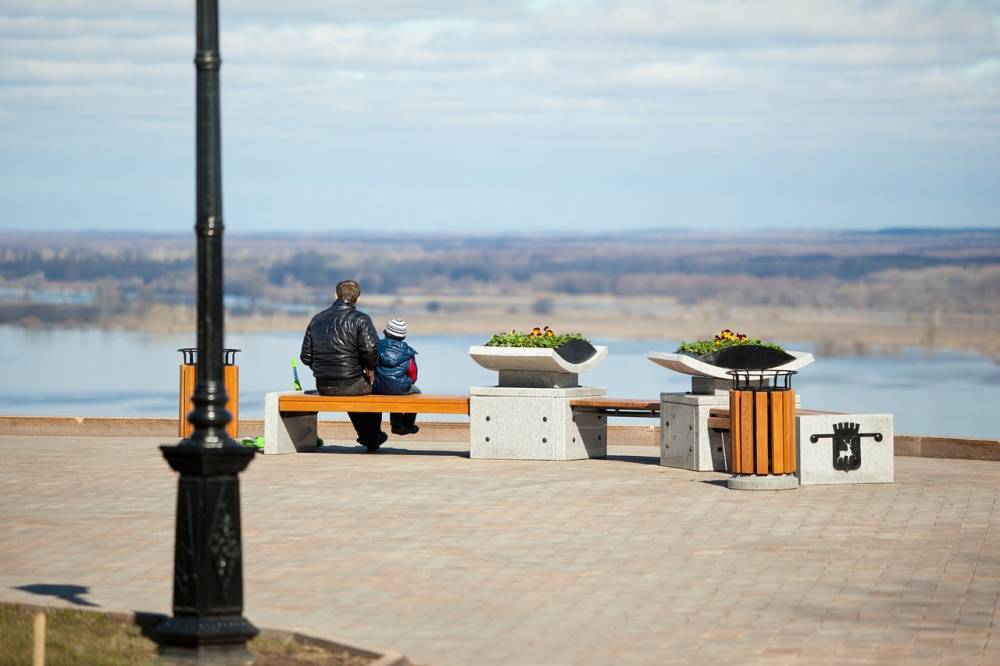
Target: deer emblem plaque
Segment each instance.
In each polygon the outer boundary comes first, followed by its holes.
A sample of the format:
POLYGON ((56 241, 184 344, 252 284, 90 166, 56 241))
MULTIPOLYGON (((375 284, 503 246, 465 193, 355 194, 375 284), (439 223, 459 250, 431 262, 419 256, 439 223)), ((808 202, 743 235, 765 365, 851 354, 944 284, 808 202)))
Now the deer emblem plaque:
POLYGON ((822 438, 832 438, 832 465, 835 470, 847 472, 860 469, 862 461, 862 439, 869 437, 880 443, 883 438, 882 433, 860 433, 860 424, 851 422, 835 423, 831 434, 814 434, 810 436, 810 442, 816 443, 822 438))

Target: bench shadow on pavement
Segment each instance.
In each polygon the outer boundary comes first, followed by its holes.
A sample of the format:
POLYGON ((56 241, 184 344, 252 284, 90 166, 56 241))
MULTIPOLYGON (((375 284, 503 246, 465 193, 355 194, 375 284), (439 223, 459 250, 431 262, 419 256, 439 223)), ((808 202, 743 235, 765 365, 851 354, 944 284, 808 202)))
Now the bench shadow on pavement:
POLYGON ((643 455, 609 454, 603 460, 613 461, 634 463, 646 465, 659 465, 659 457, 651 455, 647 456, 643 455))
POLYGON ((348 445, 326 444, 312 451, 302 452, 309 454, 350 454, 378 456, 385 455, 443 456, 461 457, 469 458, 469 452, 458 450, 412 449, 388 445, 383 445, 376 454, 369 454, 364 447, 357 445, 348 445))
MULTIPOLYGON (((326 444, 312 451, 304 451, 305 454, 345 454, 368 455, 403 455, 426 456, 446 456, 467 458, 471 457, 469 451, 414 448, 407 448, 398 446, 384 445, 380 448, 377 454, 370 454, 362 447, 358 445, 350 445, 326 444)), ((594 462, 602 460, 633 463, 645 465, 659 465, 659 457, 651 455, 647 456, 642 455, 610 454, 603 458, 594 458, 594 462)))

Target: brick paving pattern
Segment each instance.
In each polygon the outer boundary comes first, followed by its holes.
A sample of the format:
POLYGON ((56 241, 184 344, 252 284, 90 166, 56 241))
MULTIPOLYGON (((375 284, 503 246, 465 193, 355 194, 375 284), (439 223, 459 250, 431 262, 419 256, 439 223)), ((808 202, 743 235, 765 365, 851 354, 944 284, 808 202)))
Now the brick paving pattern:
MULTIPOLYGON (((609 460, 564 462, 480 461, 467 459, 457 444, 413 443, 372 457, 341 446, 318 454, 257 458, 242 478, 247 618, 261 626, 291 629, 373 649, 398 649, 417 661, 438 666, 476 664, 909 663, 1000 664, 1000 463, 897 457, 897 483, 891 485, 810 487, 776 494, 727 491, 722 474, 700 474, 658 467, 654 448, 613 448, 609 460)), ((105 609, 169 612, 176 480, 151 439, 0 436, 0 600, 69 605, 19 588, 34 585, 71 585, 86 588, 78 597, 105 609)))

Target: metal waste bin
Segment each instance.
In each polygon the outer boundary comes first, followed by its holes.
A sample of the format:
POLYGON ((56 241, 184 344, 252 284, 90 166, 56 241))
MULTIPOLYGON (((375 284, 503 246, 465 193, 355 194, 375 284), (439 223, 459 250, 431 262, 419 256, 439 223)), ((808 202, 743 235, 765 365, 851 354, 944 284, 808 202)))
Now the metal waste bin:
MULTIPOLYGON (((191 399, 196 383, 197 348, 181 348, 176 350, 182 354, 182 362, 179 373, 179 392, 178 435, 182 438, 189 437, 193 431, 193 425, 188 421, 187 414, 195 408, 191 399)), ((238 437, 239 423, 239 368, 235 363, 235 356, 241 349, 225 348, 223 352, 223 379, 227 395, 226 409, 230 412, 232 419, 226 427, 227 433, 234 439, 238 437)))
POLYGON ((797 487, 795 393, 791 386, 791 377, 795 371, 779 370, 734 370, 729 372, 733 379, 733 389, 729 391, 733 479, 729 483, 729 487, 741 489, 780 489, 797 487))

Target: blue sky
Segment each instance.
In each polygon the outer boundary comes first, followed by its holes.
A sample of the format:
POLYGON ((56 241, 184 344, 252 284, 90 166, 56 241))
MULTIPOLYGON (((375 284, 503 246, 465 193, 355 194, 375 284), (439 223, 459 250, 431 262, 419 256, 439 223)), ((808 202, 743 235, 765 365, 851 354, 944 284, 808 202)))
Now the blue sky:
MULTIPOLYGON (((618 229, 683 227, 719 230, 770 227, 1000 226, 1000 1, 654 1, 289 0, 222 1, 224 216, 229 232, 391 230, 414 232, 598 232, 618 229)), ((0 230, 117 229, 187 233, 193 223, 193 3, 170 0, 127 2, 116 0, 0 1, 0 230)))

